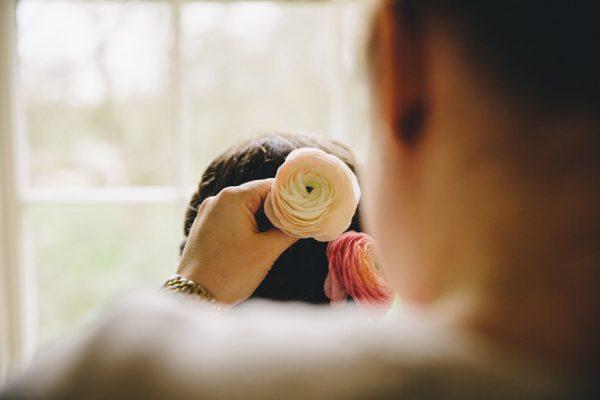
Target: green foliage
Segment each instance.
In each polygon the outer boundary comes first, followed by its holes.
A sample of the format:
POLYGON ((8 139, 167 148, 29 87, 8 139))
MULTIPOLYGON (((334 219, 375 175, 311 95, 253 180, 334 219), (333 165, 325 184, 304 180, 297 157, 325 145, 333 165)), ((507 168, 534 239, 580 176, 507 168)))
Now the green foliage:
POLYGON ((34 258, 37 269, 37 283, 40 313, 40 343, 44 344, 56 338, 90 313, 95 313, 116 296, 136 288, 148 288, 157 289, 175 269, 178 261, 178 246, 181 239, 181 209, 171 205, 118 205, 60 206, 30 206, 29 219, 35 252, 34 258))

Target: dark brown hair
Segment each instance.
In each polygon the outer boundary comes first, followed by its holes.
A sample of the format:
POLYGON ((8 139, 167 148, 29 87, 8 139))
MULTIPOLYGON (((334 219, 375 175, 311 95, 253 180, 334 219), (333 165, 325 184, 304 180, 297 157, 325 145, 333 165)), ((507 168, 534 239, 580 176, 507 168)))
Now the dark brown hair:
MULTIPOLYGON (((424 11, 433 11, 451 24, 462 40, 464 54, 502 84, 505 88, 524 98, 547 107, 575 107, 596 112, 600 106, 600 53, 597 48, 600 40, 600 25, 598 21, 600 2, 585 0, 390 0, 393 16, 398 24, 410 24, 410 29, 417 29, 424 11)), ((376 46, 372 36, 369 50, 371 59, 376 46)))
MULTIPOLYGON (((355 162, 352 152, 344 145, 327 139, 297 134, 282 134, 276 133, 261 136, 233 146, 217 157, 205 170, 197 190, 193 195, 185 215, 184 233, 187 237, 201 203, 207 198, 216 195, 227 186, 236 186, 249 181, 274 177, 279 167, 291 151, 304 147, 318 148, 340 158, 355 172, 355 162)), ((327 243, 316 241, 312 239, 302 239, 285 251, 276 261, 266 278, 251 297, 285 301, 303 301, 316 304, 329 302, 324 293, 324 281, 328 272, 328 263, 326 255, 327 243)), ((258 228, 263 231, 273 227, 261 211, 257 216, 258 228)), ((357 210, 349 230, 361 231, 357 210)), ((185 246, 185 240, 180 247, 185 246)))

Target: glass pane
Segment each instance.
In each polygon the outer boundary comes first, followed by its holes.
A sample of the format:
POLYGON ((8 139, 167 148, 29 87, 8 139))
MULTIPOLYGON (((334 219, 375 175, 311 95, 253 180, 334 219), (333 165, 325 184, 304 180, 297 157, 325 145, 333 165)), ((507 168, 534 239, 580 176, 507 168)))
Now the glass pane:
POLYGON ((173 182, 174 161, 172 120, 169 105, 169 53, 172 39, 169 2, 63 1, 45 1, 23 0, 18 2, 17 15, 20 86, 30 147, 31 183, 38 185, 144 185, 167 184, 173 182))
POLYGON ((169 275, 175 272, 179 256, 179 244, 182 238, 183 208, 172 205, 98 205, 78 206, 38 205, 29 207, 28 216, 37 273, 37 291, 39 307, 39 336, 41 345, 45 345, 99 310, 116 296, 132 289, 146 287, 157 289, 169 275))
POLYGON ((337 137, 351 147, 360 161, 365 163, 369 147, 369 133, 372 123, 370 100, 370 86, 368 74, 367 55, 366 47, 368 42, 371 28, 372 2, 366 2, 359 0, 349 0, 342 3, 343 7, 339 14, 341 32, 343 37, 340 56, 340 61, 346 73, 341 84, 341 90, 338 90, 339 100, 341 108, 338 116, 341 134, 337 137))
POLYGON ((335 2, 189 2, 182 9, 182 53, 185 79, 186 125, 191 144, 192 174, 190 184, 194 184, 208 162, 227 146, 247 137, 276 130, 292 132, 298 131, 333 136, 332 116, 336 113, 332 106, 336 99, 333 92, 340 78, 339 74, 341 66, 337 8, 335 2))

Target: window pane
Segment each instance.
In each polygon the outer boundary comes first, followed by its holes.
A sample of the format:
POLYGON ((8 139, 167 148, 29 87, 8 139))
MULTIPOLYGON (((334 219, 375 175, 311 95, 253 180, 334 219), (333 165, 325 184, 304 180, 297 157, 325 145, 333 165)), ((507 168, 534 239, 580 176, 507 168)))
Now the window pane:
POLYGON ((169 58, 171 35, 170 6, 168 2, 64 1, 21 0, 17 5, 18 49, 21 90, 30 147, 31 183, 41 185, 148 185, 172 183, 174 167, 173 142, 169 104, 169 58))
POLYGON ((100 309, 117 295, 132 289, 143 287, 158 288, 168 276, 174 272, 178 261, 179 244, 182 238, 183 211, 179 206, 165 205, 131 205, 123 206, 99 205, 77 206, 39 205, 29 207, 28 214, 36 267, 39 310, 39 338, 42 345, 58 337, 86 317, 100 309))
POLYGON ((335 111, 332 107, 336 82, 340 79, 340 60, 337 6, 334 2, 248 2, 191 2, 184 5, 182 13, 182 53, 185 79, 186 127, 190 138, 192 167, 191 184, 195 184, 202 170, 219 151, 243 138, 276 130, 306 132, 329 136, 334 135, 332 121, 335 111))

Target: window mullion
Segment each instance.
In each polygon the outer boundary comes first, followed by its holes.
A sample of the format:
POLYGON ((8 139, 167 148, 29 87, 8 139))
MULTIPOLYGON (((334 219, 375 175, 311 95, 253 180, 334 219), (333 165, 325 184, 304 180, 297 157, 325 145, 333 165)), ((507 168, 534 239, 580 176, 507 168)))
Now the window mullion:
POLYGON ((32 187, 26 189, 23 194, 23 202, 26 204, 58 204, 83 205, 98 204, 114 204, 118 205, 133 204, 172 204, 179 200, 180 195, 179 190, 176 186, 123 186, 109 187, 32 187))
POLYGON ((341 140, 345 139, 347 126, 345 120, 346 116, 345 97, 347 93, 346 88, 346 72, 343 61, 343 55, 345 42, 344 15, 345 9, 344 0, 336 0, 330 3, 332 10, 332 19, 334 26, 335 41, 332 53, 335 57, 330 63, 329 71, 330 93, 330 106, 331 110, 330 133, 335 139, 341 140))
POLYGON ((175 137, 175 157, 176 162, 175 169, 177 175, 176 180, 178 195, 178 201, 183 204, 187 202, 187 187, 188 177, 190 166, 189 140, 187 127, 185 123, 185 106, 183 84, 183 77, 184 73, 182 59, 182 31, 181 10, 183 5, 181 0, 171 0, 172 10, 172 19, 171 28, 173 37, 171 49, 171 71, 170 92, 172 112, 172 120, 175 137))
POLYGON ((4 382, 8 377, 26 364, 33 352, 33 321, 34 317, 31 306, 33 300, 31 291, 26 291, 25 287, 31 282, 23 257, 23 213, 19 195, 22 184, 18 179, 23 177, 19 174, 18 121, 16 86, 16 0, 0 1, 0 89, 0 164, 0 248, 0 271, 1 275, 0 286, 0 383, 4 382))

